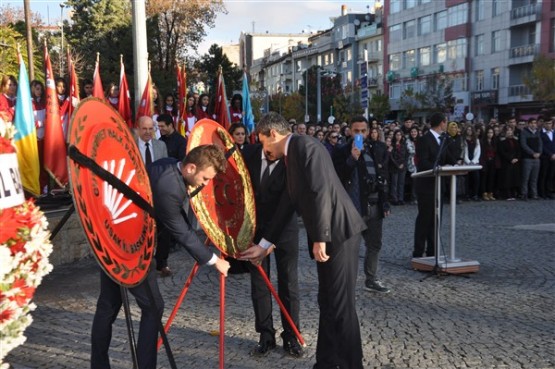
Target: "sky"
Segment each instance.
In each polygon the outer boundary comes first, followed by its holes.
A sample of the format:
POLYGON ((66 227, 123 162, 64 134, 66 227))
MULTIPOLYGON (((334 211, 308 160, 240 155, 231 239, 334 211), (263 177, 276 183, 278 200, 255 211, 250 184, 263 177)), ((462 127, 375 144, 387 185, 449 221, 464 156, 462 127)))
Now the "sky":
MULTIPOLYGON (((254 33, 296 33, 316 31, 331 28, 332 24, 330 17, 340 16, 342 3, 346 5, 349 13, 359 13, 366 12, 368 5, 373 6, 374 0, 364 1, 336 1, 314 0, 297 1, 287 0, 223 0, 229 14, 218 13, 215 28, 208 30, 206 40, 199 46, 199 54, 204 54, 212 44, 216 43, 220 45, 237 44, 242 31, 252 33, 254 28, 254 33)), ((41 13, 44 23, 56 24, 60 20, 61 10, 59 0, 31 0, 31 10, 41 13)), ((23 7, 23 0, 0 0, 0 6, 5 5, 16 7, 23 7)), ((64 12, 64 16, 67 17, 67 8, 64 12)))

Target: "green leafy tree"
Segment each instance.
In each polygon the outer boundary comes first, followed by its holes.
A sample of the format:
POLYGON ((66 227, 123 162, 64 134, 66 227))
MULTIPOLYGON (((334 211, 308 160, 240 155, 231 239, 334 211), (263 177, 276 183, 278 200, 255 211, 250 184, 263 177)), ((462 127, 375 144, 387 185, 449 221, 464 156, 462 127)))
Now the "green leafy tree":
POLYGON ((347 86, 343 92, 335 96, 333 101, 334 113, 337 122, 349 122, 353 117, 364 114, 364 110, 361 105, 359 95, 360 97, 359 89, 351 86, 347 86))
POLYGON ((403 91, 401 95, 400 102, 400 108, 403 112, 404 116, 409 117, 413 116, 417 112, 420 110, 420 102, 423 98, 420 94, 415 92, 412 88, 410 88, 403 91))
POLYGON ((552 110, 555 109, 555 60, 543 54, 537 57, 534 61, 529 75, 525 76, 523 80, 525 84, 530 90, 535 100, 542 102, 544 105, 544 109, 552 110))
POLYGON ((389 113, 391 109, 388 96, 383 94, 374 94, 369 102, 369 113, 373 114, 373 117, 383 122, 385 118, 389 113))
POLYGON ((436 73, 425 76, 425 86, 423 91, 417 95, 420 106, 422 111, 430 113, 439 111, 444 113, 451 112, 455 104, 455 99, 453 95, 453 81, 451 77, 441 73, 436 73))
MULTIPOLYGON (((20 50, 26 64, 28 71, 30 67, 28 64, 26 38, 25 40, 24 34, 25 30, 23 28, 23 33, 17 31, 15 26, 9 25, 1 25, 0 30, 0 75, 12 75, 18 78, 19 70, 19 63, 17 55, 17 45, 20 44, 20 50)), ((33 43, 33 47, 35 79, 44 80, 43 63, 43 57, 40 51, 37 47, 37 43, 33 43)))
MULTIPOLYGON (((111 81, 117 82, 119 78, 120 66, 120 54, 123 55, 127 72, 133 70, 133 57, 131 25, 131 3, 127 1, 113 0, 67 0, 66 5, 73 8, 71 23, 67 22, 64 25, 64 30, 72 50, 82 56, 84 66, 84 70, 78 72, 81 78, 92 78, 97 52, 100 52, 100 58, 101 76, 103 81, 106 85, 111 81)), ((131 85, 133 76, 128 76, 131 85)))
POLYGON ((284 96, 282 104, 282 114, 287 120, 292 118, 299 122, 304 122, 304 106, 305 104, 304 97, 297 92, 291 94, 284 96))
MULTIPOLYGON (((212 92, 210 93, 215 94, 216 90, 217 77, 219 68, 221 65, 226 87, 226 93, 229 100, 231 99, 233 91, 237 91, 241 89, 242 78, 243 74, 242 70, 235 64, 231 62, 225 54, 223 54, 222 48, 216 44, 213 44, 209 49, 207 54, 204 54, 199 60, 194 63, 197 74, 199 79, 209 85, 212 92)), ((189 84, 194 83, 199 81, 188 81, 189 84)))

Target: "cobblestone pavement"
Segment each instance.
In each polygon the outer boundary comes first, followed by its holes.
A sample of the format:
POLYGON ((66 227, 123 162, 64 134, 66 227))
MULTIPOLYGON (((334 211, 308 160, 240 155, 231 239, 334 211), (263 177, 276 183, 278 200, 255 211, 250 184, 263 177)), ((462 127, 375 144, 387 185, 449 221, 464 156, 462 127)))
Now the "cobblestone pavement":
MULTIPOLYGON (((384 245, 381 257, 381 278, 393 291, 387 295, 363 291, 363 274, 359 269, 357 303, 363 341, 365 367, 386 369, 427 368, 509 368, 540 369, 555 368, 555 201, 497 202, 465 203, 457 207, 457 256, 480 261, 480 272, 463 276, 438 276, 412 270, 410 264, 416 206, 393 207, 393 215, 384 222, 384 245)), ((91 326, 99 286, 98 269, 94 260, 87 259, 58 267, 48 276, 38 290, 35 301, 39 308, 33 313, 34 323, 26 330, 27 342, 7 357, 13 369, 44 368, 88 368, 91 326)), ((252 358, 248 354, 258 340, 254 327, 248 275, 234 275, 227 278, 225 368, 311 368, 314 362, 318 320, 316 268, 302 245, 300 266, 301 330, 307 344, 305 357, 297 360, 286 356, 280 346, 264 358, 252 358)), ((191 287, 170 331, 169 338, 178 368, 218 368, 219 289, 218 276, 213 268, 201 268, 191 287)), ((193 264, 185 250, 177 250, 170 255, 170 264, 176 273, 173 277, 159 280, 166 303, 164 322, 169 314, 193 264)), ((122 312, 115 323, 111 348, 112 369, 132 368, 124 319, 122 312)), ((158 368, 169 368, 167 357, 161 350, 158 368)), ((132 317, 137 324, 140 314, 132 299, 132 317)), ((448 240, 448 217, 444 221, 443 239, 448 240)), ((274 309, 274 319, 280 332, 277 304, 274 309)), ((304 229, 300 237, 306 245, 304 229)), ((361 261, 365 249, 361 246, 361 261)))

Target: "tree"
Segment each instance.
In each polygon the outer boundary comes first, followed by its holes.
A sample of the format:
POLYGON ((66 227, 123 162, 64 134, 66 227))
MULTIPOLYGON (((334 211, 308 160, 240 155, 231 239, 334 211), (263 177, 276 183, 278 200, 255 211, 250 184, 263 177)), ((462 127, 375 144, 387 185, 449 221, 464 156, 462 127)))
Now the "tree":
POLYGON ((385 118, 390 112, 390 108, 389 97, 383 94, 374 94, 369 102, 369 113, 372 113, 375 118, 383 122, 385 118))
MULTIPOLYGON (((243 73, 237 65, 231 62, 225 54, 223 54, 222 48, 216 44, 213 44, 208 51, 208 54, 203 55, 200 60, 196 61, 194 65, 198 73, 198 78, 205 82, 205 84, 210 86, 211 91, 215 91, 215 86, 218 69, 221 65, 226 87, 226 92, 228 99, 231 99, 233 91, 240 90, 243 73)), ((191 84, 199 81, 190 81, 191 84)))
POLYGON ((451 77, 442 73, 433 73, 425 77, 425 86, 423 91, 417 95, 422 111, 427 112, 442 112, 444 113, 452 111, 455 104, 455 99, 453 95, 453 81, 451 77))
POLYGON ((544 104, 544 108, 553 109, 555 108, 555 82, 555 60, 548 56, 541 54, 534 60, 530 74, 525 76, 523 79, 524 83, 530 90, 535 100, 542 102, 544 104))
POLYGON ((414 92, 413 88, 408 88, 402 92, 400 100, 400 109, 403 110, 406 117, 411 117, 420 110, 420 102, 423 98, 421 94, 414 92))
MULTIPOLYGON (((29 70, 27 54, 26 40, 24 34, 20 33, 12 25, 7 25, 5 26, 0 26, 0 75, 12 75, 18 78, 19 68, 19 63, 17 55, 17 46, 19 43, 21 53, 29 70)), ((36 46, 38 44, 34 43, 34 49, 33 53, 34 57, 34 61, 35 79, 44 80, 43 63, 43 57, 40 51, 36 46)))
POLYGON ((359 89, 347 86, 343 92, 335 96, 333 101, 333 105, 335 113, 334 114, 336 121, 343 122, 349 122, 353 117, 358 116, 363 114, 364 110, 361 105, 359 95, 360 97, 359 89))
MULTIPOLYGON (((24 11, 23 7, 12 7, 8 4, 9 5, 0 5, 0 14, 2 15, 0 18, 0 26, 12 25, 20 21, 25 21, 24 11)), ((33 27, 36 27, 42 24, 42 19, 39 13, 31 11, 31 22, 33 27)))
POLYGON ((126 70, 133 71, 133 56, 131 26, 131 3, 127 1, 113 0, 67 0, 66 5, 73 8, 71 23, 65 22, 64 31, 69 44, 74 52, 82 56, 86 68, 77 72, 84 78, 92 78, 97 52, 100 52, 101 75, 104 83, 115 82, 119 81, 120 63, 120 53, 124 56, 126 70))
POLYGON ((298 122, 304 122, 304 103, 305 105, 304 97, 297 92, 284 96, 282 103, 282 115, 287 119, 293 118, 298 122))
POLYGON ((175 70, 175 61, 184 62, 187 51, 195 51, 206 35, 206 28, 214 28, 217 12, 227 12, 222 0, 205 1, 199 0, 148 0, 146 10, 149 17, 148 23, 149 53, 156 62, 156 68, 168 72, 175 70))

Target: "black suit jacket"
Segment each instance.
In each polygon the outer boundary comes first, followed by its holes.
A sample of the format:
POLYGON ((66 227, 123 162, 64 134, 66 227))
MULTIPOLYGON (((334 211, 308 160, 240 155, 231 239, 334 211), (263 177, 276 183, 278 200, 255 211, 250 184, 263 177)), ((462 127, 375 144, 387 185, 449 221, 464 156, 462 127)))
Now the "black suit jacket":
MULTIPOLYGON (((445 139, 440 157, 437 159, 439 154, 440 146, 431 131, 427 131, 418 141, 416 145, 416 154, 415 159, 417 163, 417 171, 420 172, 432 169, 437 160, 437 165, 455 164, 454 158, 450 158, 447 154, 450 145, 454 144, 454 141, 445 135, 444 141, 445 139)), ((429 177, 415 178, 415 191, 421 193, 434 193, 435 187, 435 181, 433 176, 429 177)))
POLYGON ((298 234, 298 224, 295 213, 291 211, 291 201, 287 191, 286 168, 283 160, 280 160, 272 171, 264 189, 261 188, 260 179, 262 175, 261 171, 262 161, 262 146, 257 144, 255 145, 245 145, 242 151, 246 164, 250 174, 255 196, 256 210, 256 232, 254 242, 258 243, 262 237, 266 238, 266 234, 270 228, 276 214, 276 209, 282 204, 289 209, 290 214, 289 220, 285 220, 285 224, 277 238, 281 241, 286 240, 298 234))
MULTIPOLYGON (((303 219, 304 224, 311 242, 326 242, 332 245, 328 253, 333 253, 333 249, 340 246, 346 240, 363 231, 366 227, 362 219, 342 185, 334 169, 330 155, 322 143, 313 137, 292 135, 285 158, 288 190, 292 203, 303 219)), ((280 229, 284 224, 282 220, 271 225, 273 230, 280 229)), ((278 212, 282 212, 284 208, 280 205, 278 212)), ((279 215, 275 215, 278 220, 279 215)), ((311 244, 308 249, 312 249, 311 244)))
POLYGON ((178 167, 179 160, 173 158, 163 158, 152 163, 147 169, 149 175, 157 223, 158 227, 164 227, 163 231, 169 231, 176 242, 184 247, 200 265, 204 265, 212 258, 213 254, 199 239, 192 227, 187 218, 187 210, 189 206, 189 199, 184 179, 178 167))

